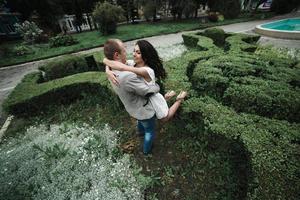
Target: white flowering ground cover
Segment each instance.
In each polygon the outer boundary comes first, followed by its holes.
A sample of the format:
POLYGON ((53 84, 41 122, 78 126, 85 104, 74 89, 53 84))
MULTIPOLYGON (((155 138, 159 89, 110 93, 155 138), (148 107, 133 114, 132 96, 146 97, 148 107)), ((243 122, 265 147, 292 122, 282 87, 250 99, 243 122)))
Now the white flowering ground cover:
POLYGON ((143 190, 151 184, 151 178, 143 176, 140 172, 135 163, 128 154, 119 154, 117 148, 117 140, 118 132, 112 130, 107 126, 100 130, 86 124, 80 125, 72 124, 46 125, 32 126, 27 129, 26 133, 18 137, 11 138, 7 141, 3 141, 0 147, 0 199, 54 199, 58 200, 63 199, 97 199, 114 200, 129 199, 133 200, 144 199, 143 190))

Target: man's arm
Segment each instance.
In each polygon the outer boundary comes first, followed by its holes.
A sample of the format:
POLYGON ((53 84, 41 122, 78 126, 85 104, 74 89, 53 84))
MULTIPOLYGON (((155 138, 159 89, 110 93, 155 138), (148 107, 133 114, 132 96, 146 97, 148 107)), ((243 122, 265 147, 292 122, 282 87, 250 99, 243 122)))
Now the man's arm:
POLYGON ((150 93, 158 93, 160 89, 161 88, 157 85, 159 84, 152 85, 151 83, 150 85, 146 84, 144 80, 137 78, 137 75, 136 75, 132 73, 127 76, 125 81, 124 82, 124 86, 126 91, 135 93, 141 96, 145 96, 150 93))

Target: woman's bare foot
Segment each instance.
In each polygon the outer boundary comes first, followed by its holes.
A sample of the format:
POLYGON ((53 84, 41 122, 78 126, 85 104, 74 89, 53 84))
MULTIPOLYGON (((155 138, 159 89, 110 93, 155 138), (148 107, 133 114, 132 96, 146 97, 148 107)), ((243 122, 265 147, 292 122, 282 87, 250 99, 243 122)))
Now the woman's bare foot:
POLYGON ((185 91, 181 91, 179 95, 177 96, 176 101, 178 101, 182 102, 187 95, 187 92, 185 91))
POLYGON ((166 100, 167 102, 169 100, 176 95, 176 92, 172 90, 170 91, 168 91, 164 96, 164 97, 166 100))

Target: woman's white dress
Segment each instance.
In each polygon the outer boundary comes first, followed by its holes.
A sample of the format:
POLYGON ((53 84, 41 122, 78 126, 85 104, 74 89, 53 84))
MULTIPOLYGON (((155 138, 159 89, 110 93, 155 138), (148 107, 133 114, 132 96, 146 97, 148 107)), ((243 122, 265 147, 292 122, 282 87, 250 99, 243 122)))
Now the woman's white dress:
MULTIPOLYGON (((164 97, 160 93, 156 93, 152 95, 151 95, 149 99, 155 111, 157 119, 161 119, 167 116, 168 114, 169 109, 166 101, 164 97)), ((150 83, 145 80, 146 84, 151 85, 155 85, 155 74, 153 69, 149 67, 145 66, 144 69, 146 69, 151 79, 150 83)))

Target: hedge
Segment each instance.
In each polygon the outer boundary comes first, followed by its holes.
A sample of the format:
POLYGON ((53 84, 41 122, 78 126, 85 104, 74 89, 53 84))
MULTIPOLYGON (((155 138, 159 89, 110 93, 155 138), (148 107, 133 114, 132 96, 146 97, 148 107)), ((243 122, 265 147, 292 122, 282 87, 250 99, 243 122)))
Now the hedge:
POLYGON ((300 180, 298 175, 300 167, 299 162, 299 145, 300 137, 299 132, 300 128, 299 124, 291 124, 284 121, 274 120, 249 114, 237 114, 234 110, 222 105, 210 97, 206 96, 198 98, 191 98, 184 103, 182 117, 185 122, 186 126, 177 128, 185 132, 202 133, 225 136, 228 139, 242 144, 250 159, 250 165, 252 169, 248 190, 247 199, 298 199, 297 195, 300 188, 300 180))
MULTIPOLYGON (((179 119, 180 123, 172 124, 183 132, 215 136, 216 139, 225 138, 233 143, 243 147, 241 154, 248 156, 244 162, 239 164, 249 167, 247 199, 297 199, 299 192, 299 146, 299 124, 264 117, 257 114, 286 119, 297 122, 299 105, 299 72, 298 61, 287 57, 270 57, 266 50, 257 49, 255 42, 259 37, 237 34, 225 34, 225 43, 223 48, 216 47, 213 40, 198 33, 196 34, 183 34, 184 42, 193 49, 181 56, 165 63, 168 76, 164 83, 165 90, 188 90, 190 99, 182 105, 182 112, 179 119)), ((112 93, 111 87, 104 73, 98 72, 87 72, 73 75, 45 82, 41 72, 27 75, 4 102, 5 110, 13 114, 19 114, 35 112, 43 109, 47 104, 67 103, 82 97, 84 93, 98 92, 103 94, 102 102, 119 105, 118 97, 112 93)), ((101 61, 99 54, 96 59, 101 61)))
POLYGON ((293 122, 300 122, 300 88, 292 88, 289 84, 281 82, 264 80, 251 77, 246 77, 238 82, 232 82, 225 92, 223 98, 225 103, 229 105, 239 112, 244 112, 256 114, 272 118, 287 120, 293 122))
POLYGON ((299 102, 300 69, 296 67, 298 61, 287 56, 277 56, 270 57, 270 55, 276 55, 276 51, 271 50, 269 55, 267 49, 261 49, 253 53, 257 48, 255 43, 259 38, 259 36, 246 35, 240 34, 230 34, 226 35, 227 48, 208 47, 214 44, 207 38, 210 43, 206 43, 200 47, 199 43, 205 40, 201 33, 194 34, 186 34, 184 37, 187 44, 192 47, 197 46, 199 57, 198 61, 194 65, 190 65, 188 69, 187 74, 192 84, 192 88, 200 95, 208 95, 217 99, 225 104, 233 107, 239 112, 246 112, 268 117, 287 120, 291 122, 299 122, 299 114, 300 100, 299 102), (257 84, 242 84, 243 80, 251 80, 256 80, 257 84), (200 40, 197 43, 196 39, 200 40))
POLYGON ((115 102, 118 106, 118 99, 116 95, 113 95, 110 84, 107 79, 106 75, 101 72, 87 72, 65 77, 66 78, 56 79, 52 81, 40 83, 42 79, 42 72, 35 72, 25 76, 21 83, 17 85, 17 86, 9 96, 3 103, 3 107, 5 111, 11 114, 18 115, 26 115, 28 114, 33 115, 44 109, 49 105, 58 104, 64 104, 69 103, 75 100, 83 97, 84 93, 97 93, 101 94, 103 98, 99 99, 99 103, 103 104, 108 103, 115 102))
POLYGON ((44 72, 44 81, 48 81, 74 74, 79 73, 90 71, 98 71, 103 67, 102 60, 101 63, 96 63, 96 62, 93 55, 76 56, 72 55, 67 55, 69 56, 65 56, 61 59, 50 62, 38 68, 42 71, 44 72))

